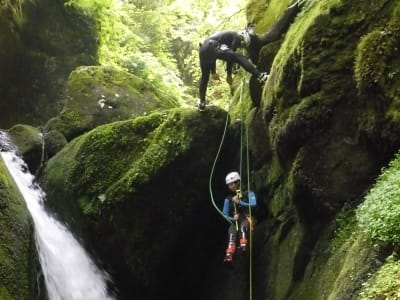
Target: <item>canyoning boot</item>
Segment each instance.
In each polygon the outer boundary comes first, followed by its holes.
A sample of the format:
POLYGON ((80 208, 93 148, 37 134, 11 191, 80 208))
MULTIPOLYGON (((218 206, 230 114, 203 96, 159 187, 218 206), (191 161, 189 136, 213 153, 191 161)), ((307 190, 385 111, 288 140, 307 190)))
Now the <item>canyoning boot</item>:
POLYGON ((231 253, 227 253, 224 259, 224 263, 227 264, 228 264, 232 263, 233 259, 233 255, 231 253))
POLYGON ((226 254, 224 259, 224 263, 229 264, 231 264, 233 260, 233 256, 235 252, 236 244, 234 242, 230 242, 228 248, 226 250, 226 254))
POLYGON ((260 74, 257 79, 261 84, 265 83, 266 79, 267 80, 269 76, 266 72, 264 72, 260 74))
POLYGON ((246 254, 247 248, 247 239, 245 238, 241 238, 240 241, 240 246, 241 254, 244 255, 246 254))
POLYGON ((200 100, 200 98, 197 103, 197 106, 200 111, 204 111, 206 107, 206 104, 204 100, 200 100))

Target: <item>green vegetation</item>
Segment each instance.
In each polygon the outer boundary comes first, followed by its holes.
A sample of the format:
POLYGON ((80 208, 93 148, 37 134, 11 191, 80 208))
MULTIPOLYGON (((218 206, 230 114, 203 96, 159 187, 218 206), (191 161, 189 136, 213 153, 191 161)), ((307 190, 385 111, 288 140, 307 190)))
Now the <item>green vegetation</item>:
POLYGON ((361 231, 377 245, 383 247, 390 245, 400 245, 400 229, 399 225, 400 207, 400 154, 397 154, 395 159, 391 161, 387 169, 383 170, 376 183, 365 198, 365 200, 360 206, 357 212, 357 217, 361 231))
POLYGON ((356 51, 355 68, 355 78, 359 89, 362 90, 376 86, 384 87, 392 82, 397 78, 398 79, 400 75, 398 71, 398 63, 394 63, 399 54, 398 42, 400 35, 400 5, 398 4, 393 9, 390 21, 383 26, 379 27, 362 37, 356 51))
MULTIPOLYGON (((99 35, 100 44, 98 52, 99 62, 103 65, 110 65, 124 69, 150 82, 165 95, 186 102, 193 102, 193 97, 197 97, 197 82, 200 76, 197 48, 199 43, 208 35, 216 31, 228 29, 237 30, 244 28, 246 24, 243 7, 241 7, 241 1, 232 1, 228 4, 223 1, 167 1, 163 2, 149 1, 128 1, 98 0, 94 1, 84 0, 70 0, 65 4, 69 7, 81 7, 96 19, 99 35)), ((211 82, 208 98, 224 105, 230 93, 227 83, 222 82, 211 82)), ((223 63, 218 63, 218 71, 221 75, 225 73, 223 63)))
POLYGON ((396 300, 400 299, 400 261, 396 255, 393 255, 388 257, 385 263, 371 279, 363 285, 364 287, 363 291, 360 294, 359 300, 381 300, 396 300))
POLYGON ((176 107, 178 104, 175 99, 165 95, 150 83, 133 74, 111 66, 91 66, 78 68, 71 73, 67 83, 66 96, 67 100, 63 109, 57 117, 51 119, 46 126, 46 130, 57 130, 63 133, 68 140, 76 136, 105 123, 109 123, 127 119, 155 111, 176 107))

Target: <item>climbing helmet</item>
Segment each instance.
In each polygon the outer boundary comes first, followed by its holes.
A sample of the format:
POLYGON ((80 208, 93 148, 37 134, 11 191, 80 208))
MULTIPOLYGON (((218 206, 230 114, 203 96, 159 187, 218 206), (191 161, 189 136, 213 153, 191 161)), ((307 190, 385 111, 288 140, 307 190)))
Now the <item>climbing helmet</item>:
POLYGON ((246 30, 241 30, 243 31, 239 31, 238 33, 240 36, 245 46, 245 47, 249 47, 250 45, 251 40, 250 33, 246 30))
POLYGON ((225 182, 226 180, 226 184, 229 184, 240 180, 240 176, 239 173, 234 171, 235 172, 230 172, 226 177, 225 182))

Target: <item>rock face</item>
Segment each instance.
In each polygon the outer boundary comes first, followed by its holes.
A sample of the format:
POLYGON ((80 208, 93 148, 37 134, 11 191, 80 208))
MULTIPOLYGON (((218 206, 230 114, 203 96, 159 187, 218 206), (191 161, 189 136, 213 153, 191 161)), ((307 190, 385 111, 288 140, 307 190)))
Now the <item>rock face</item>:
POLYGON ((335 218, 344 205, 354 207, 360 202, 381 168, 389 161, 400 146, 398 107, 400 98, 398 66, 400 62, 400 54, 397 41, 400 37, 400 7, 398 1, 373 1, 368 6, 352 1, 325 1, 307 3, 287 34, 274 60, 260 105, 254 112, 252 120, 252 146, 257 184, 261 205, 266 208, 261 217, 266 219, 259 226, 260 233, 256 254, 257 267, 255 272, 257 299, 355 299, 368 272, 374 269, 374 252, 360 240, 351 240, 343 246, 347 249, 338 258, 329 243, 337 238, 333 231, 338 227, 335 218), (352 282, 344 280, 351 276, 352 282))
POLYGON ((78 65, 96 64, 96 51, 97 45, 94 24, 87 16, 71 7, 64 7, 64 1, 42 0, 38 1, 26 0, 19 0, 13 1, 5 0, 0 3, 0 41, 2 46, 0 50, 0 67, 2 71, 0 75, 0 128, 7 128, 18 123, 34 125, 42 124, 61 110, 63 103, 61 92, 65 81, 71 71, 78 65))
POLYGON ((167 99, 153 86, 142 79, 125 71, 110 67, 93 66, 78 68, 71 73, 68 80, 65 95, 66 99, 66 103, 60 114, 56 117, 50 120, 46 126, 46 130, 56 130, 64 134, 67 139, 69 140, 99 125, 116 121, 123 120, 157 110, 166 109, 177 106, 177 102, 172 99, 167 99))
POLYGON ((42 148, 43 139, 40 132, 37 128, 27 125, 18 124, 9 129, 8 133, 10 136, 14 144, 16 145, 24 160, 27 164, 32 174, 36 172, 40 166, 43 153, 42 152, 43 146, 42 148))
POLYGON ((37 291, 37 277, 38 263, 35 246, 32 221, 25 205, 24 201, 21 197, 1 158, 0 159, 0 262, 0 299, 4 300, 25 299, 38 299, 37 291))
MULTIPOLYGON (((181 298, 184 294, 199 300, 203 278, 214 266, 207 263, 212 255, 218 254, 223 256, 223 249, 217 228, 225 229, 220 218, 211 205, 207 185, 212 164, 221 136, 226 115, 224 111, 212 108, 203 112, 192 109, 176 109, 100 126, 72 141, 50 160, 44 172, 43 182, 50 203, 88 243, 95 253, 107 267, 121 292, 120 299, 134 299, 181 298), (215 250, 215 245, 220 245, 219 252, 215 250)), ((224 187, 223 175, 216 168, 216 186, 224 187)))

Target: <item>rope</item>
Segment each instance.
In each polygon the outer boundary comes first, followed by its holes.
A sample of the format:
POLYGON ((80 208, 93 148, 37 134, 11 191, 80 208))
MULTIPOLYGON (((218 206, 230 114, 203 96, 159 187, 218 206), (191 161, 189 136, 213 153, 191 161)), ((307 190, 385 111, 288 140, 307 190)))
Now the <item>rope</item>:
MULTIPOLYGON (((245 122, 243 111, 243 103, 242 99, 243 87, 242 83, 240 94, 241 118, 241 131, 240 136, 241 134, 240 143, 240 173, 244 178, 243 165, 243 125, 245 122)), ((252 224, 249 224, 250 228, 249 229, 249 300, 253 300, 252 289, 252 229, 251 231, 252 224)), ((246 169, 248 196, 250 195, 250 162, 249 153, 248 130, 248 126, 245 126, 245 135, 246 141, 245 139, 246 162, 246 169)), ((252 222, 252 214, 251 207, 249 204, 249 217, 252 222)))
MULTIPOLYGON (((214 174, 216 164, 219 158, 220 154, 225 138, 229 120, 229 114, 233 101, 230 101, 227 112, 227 115, 223 132, 217 153, 212 166, 210 175, 209 180, 209 190, 212 203, 214 207, 221 216, 231 224, 234 223, 226 216, 223 213, 216 204, 213 194, 212 187, 212 181, 214 174)), ((243 166, 243 125, 244 121, 243 116, 243 103, 242 98, 245 79, 243 79, 241 83, 240 90, 241 121, 241 127, 240 150, 240 174, 243 174, 242 170, 243 166)), ((253 291, 252 280, 252 233, 251 228, 252 224, 248 224, 250 225, 249 232, 249 300, 253 299, 252 289, 253 291)), ((248 196, 250 192, 250 170, 249 161, 248 132, 248 126, 246 126, 245 137, 246 135, 246 156, 247 178, 248 196)), ((249 215, 251 221, 252 219, 251 206, 249 204, 249 215)))
POLYGON ((224 142, 227 129, 229 120, 229 114, 231 106, 233 101, 230 101, 229 105, 228 106, 225 124, 219 147, 215 158, 212 167, 209 179, 209 190, 212 203, 214 207, 221 216, 231 224, 233 224, 231 220, 226 216, 223 213, 216 204, 215 201, 213 194, 212 187, 212 181, 216 164, 221 152, 222 146, 224 142))
MULTIPOLYGON (((252 300, 253 296, 252 291, 253 293, 252 281, 253 283, 252 276, 252 228, 253 224, 250 224, 249 237, 249 300, 252 300)), ((249 156, 248 135, 248 126, 246 126, 246 150, 247 170, 247 179, 248 195, 250 192, 250 169, 249 164, 250 160, 249 156)), ((252 217, 252 209, 250 205, 249 206, 249 215, 251 222, 253 222, 252 217)))

